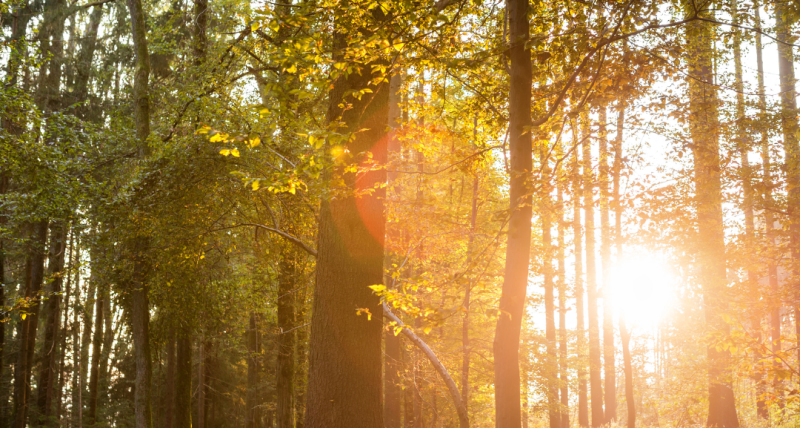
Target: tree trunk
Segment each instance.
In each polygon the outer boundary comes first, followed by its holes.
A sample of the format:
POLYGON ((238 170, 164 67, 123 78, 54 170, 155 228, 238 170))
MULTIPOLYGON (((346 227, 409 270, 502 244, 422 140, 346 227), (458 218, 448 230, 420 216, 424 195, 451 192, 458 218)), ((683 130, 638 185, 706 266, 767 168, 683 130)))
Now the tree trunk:
POLYGON ((531 50, 525 45, 529 39, 529 5, 527 0, 506 0, 506 7, 509 20, 509 119, 508 136, 510 156, 510 170, 509 193, 510 203, 504 278, 499 305, 499 313, 493 347, 494 360, 496 428, 517 428, 521 427, 519 352, 520 334, 526 299, 531 240, 531 211, 530 180, 532 170, 531 110, 532 78, 531 50))
POLYGON ((555 318, 554 278, 553 265, 552 230, 553 207, 550 195, 552 191, 551 172, 548 159, 551 154, 546 139, 542 141, 538 141, 541 166, 541 189, 539 193, 539 201, 538 208, 542 226, 542 268, 544 292, 545 320, 545 331, 546 353, 544 370, 546 387, 549 427, 554 428, 559 428, 560 424, 558 376, 557 345, 555 318))
MULTIPOLYGON (((800 209, 800 145, 798 145, 798 126, 795 81, 793 48, 790 44, 793 14, 787 2, 775 2, 776 34, 778 42, 779 67, 781 90, 781 120, 783 131, 783 136, 785 159, 787 195, 787 205, 792 263, 792 273, 796 278, 800 273, 800 222, 796 218, 800 209)), ((800 340, 800 321, 796 321, 796 335, 800 340)), ((795 320, 800 320, 800 309, 795 305, 795 320)), ((795 286, 793 298, 797 299, 800 289, 795 286)), ((798 347, 798 358, 800 358, 800 347, 798 347)))
MULTIPOLYGON (((623 208, 620 191, 623 156, 622 148, 626 107, 624 101, 619 101, 616 129, 617 133, 615 137, 614 146, 613 185, 613 196, 615 215, 615 235, 614 240, 616 248, 617 260, 621 260, 623 253, 623 245, 622 224, 623 208)), ((619 317, 621 339, 623 350, 623 358, 625 377, 625 395, 626 399, 628 428, 635 428, 636 412, 633 388, 633 376, 631 356, 629 348, 630 333, 625 324, 624 312, 619 317)))
POLYGON ((168 331, 168 336, 166 346, 166 358, 167 362, 164 399, 165 412, 164 428, 174 428, 175 398, 176 355, 176 333, 174 327, 170 327, 168 331))
POLYGON ((580 174, 580 157, 578 148, 580 136, 577 118, 572 120, 573 148, 573 158, 571 170, 572 175, 573 229, 575 268, 575 278, 577 349, 578 405, 579 427, 589 427, 588 399, 587 394, 586 361, 585 313, 584 300, 585 295, 583 279, 583 256, 581 210, 582 181, 580 174))
POLYGON ((110 383, 110 359, 114 338, 114 332, 113 328, 114 322, 114 314, 112 310, 111 303, 110 289, 107 289, 102 302, 103 306, 104 332, 102 348, 102 352, 100 356, 99 369, 99 381, 98 385, 99 397, 99 407, 108 403, 108 395, 110 383))
POLYGON ((308 358, 307 346, 308 340, 308 328, 305 322, 307 309, 306 294, 307 287, 303 287, 303 289, 298 291, 298 296, 296 300, 296 307, 297 323, 299 327, 297 331, 296 370, 295 379, 297 382, 295 389, 296 396, 295 401, 295 428, 304 428, 305 401, 308 358))
POLYGON ((48 273, 47 277, 52 279, 45 311, 47 315, 44 340, 42 347, 42 353, 39 358, 41 362, 37 386, 38 388, 37 406, 40 418, 40 424, 49 426, 53 424, 53 414, 54 382, 57 374, 56 370, 59 351, 57 346, 61 315, 60 306, 64 260, 66 251, 66 241, 67 227, 62 223, 53 223, 50 229, 51 239, 49 252, 48 273))
POLYGON ((591 424, 593 428, 599 427, 604 423, 603 398, 601 373, 602 367, 600 343, 600 335, 598 317, 598 295, 596 277, 594 207, 594 176, 592 168, 591 142, 592 138, 589 132, 589 117, 585 112, 581 117, 582 142, 583 152, 583 192, 585 216, 584 220, 586 231, 586 276, 588 307, 589 351, 589 378, 591 398, 591 424))
MULTIPOLYGON (((78 310, 81 297, 80 274, 80 269, 76 267, 75 274, 75 307, 73 311, 72 332, 73 352, 74 359, 73 370, 71 418, 75 426, 82 427, 82 402, 83 378, 81 368, 83 364, 83 349, 85 348, 80 340, 81 334, 81 325, 79 315, 82 311, 78 310)), ((75 241, 75 257, 73 260, 73 266, 79 267, 81 258, 80 251, 80 234, 75 241)))
MULTIPOLYGON (((696 21, 687 25, 687 60, 692 78, 689 82, 690 96, 690 131, 693 144, 698 240, 697 266, 699 270, 698 279, 703 291, 704 308, 707 326, 711 330, 727 335, 729 328, 720 316, 727 311, 729 299, 726 283, 726 267, 720 171, 718 102, 714 84, 712 34, 712 26, 704 22, 696 21)), ((728 352, 719 350, 712 343, 708 345, 709 380, 709 408, 707 426, 721 428, 737 428, 739 424, 729 377, 730 356, 728 352)))
POLYGON ((603 285, 602 295, 603 301, 603 344, 605 423, 615 422, 617 417, 616 410, 617 406, 616 397, 616 373, 613 312, 613 293, 610 281, 611 263, 611 250, 612 242, 610 225, 609 202, 609 176, 608 153, 607 124, 607 105, 600 106, 599 117, 599 178, 598 183, 600 187, 601 239, 601 258, 603 285))
MULTIPOLYGON (((774 206, 771 157, 767 122, 768 118, 764 77, 763 54, 761 31, 760 7, 758 2, 754 2, 755 22, 756 29, 755 36, 757 63, 757 72, 759 98, 760 144, 762 161, 764 214, 765 232, 768 244, 773 248, 777 247, 774 229, 775 223, 773 212, 774 206)), ((781 336, 781 321, 780 312, 782 304, 778 279, 777 263, 774 256, 770 255, 767 259, 767 267, 770 296, 767 302, 769 309, 771 350, 774 356, 782 351, 781 336)), ((773 380, 773 393, 778 399, 779 406, 783 409, 783 394, 779 377, 775 376, 773 380)), ((773 370, 779 370, 782 365, 778 360, 773 363, 773 370)))
POLYGON ((18 361, 15 369, 14 390, 14 428, 24 428, 26 424, 30 397, 30 380, 38 326, 39 296, 44 276, 44 249, 47 239, 48 221, 44 220, 33 224, 31 228, 31 241, 26 262, 26 279, 25 296, 29 305, 25 310, 26 314, 21 323, 18 361))
MULTIPOLYGON (((322 201, 320 213, 318 253, 311 325, 308 389, 305 426, 309 428, 370 427, 383 427, 382 398, 382 337, 381 306, 378 298, 368 286, 382 283, 383 271, 385 226, 384 207, 386 172, 383 168, 356 175, 347 171, 349 161, 334 168, 332 182, 343 182, 344 195, 322 201), (354 196, 358 189, 376 189, 373 193, 354 196)), ((332 124, 338 122, 344 125, 343 133, 354 133, 345 146, 355 161, 360 163, 369 152, 377 165, 385 165, 387 156, 386 127, 388 120, 389 85, 384 82, 372 86, 377 63, 353 64, 362 71, 336 78, 332 86, 327 121, 332 124), (369 88, 373 92, 358 99, 347 93, 369 88), (349 103, 349 108, 343 111, 341 104, 349 103)), ((341 62, 347 35, 343 31, 344 17, 337 13, 334 40, 334 59, 341 62)), ((376 11, 375 19, 382 22, 384 17, 376 11)))
POLYGON ((558 359, 559 363, 560 406, 559 411, 561 419, 561 428, 570 428, 569 405, 568 354, 568 341, 566 324, 567 300, 566 268, 565 245, 566 223, 564 217, 564 186, 562 175, 563 151, 560 145, 556 148, 560 167, 555 170, 557 193, 556 210, 557 232, 557 241, 556 248, 558 264, 557 272, 559 327, 558 359))
MULTIPOLYGON (((384 368, 384 423, 386 428, 401 428, 401 421, 402 387, 400 379, 401 363, 401 348, 400 337, 390 328, 384 334, 385 361, 384 368)), ((400 106, 403 77, 402 72, 396 70, 391 77, 390 84, 388 124, 392 131, 388 141, 387 156, 390 166, 401 154, 401 145, 395 134, 400 124, 401 111, 400 106)), ((387 248, 394 251, 389 251, 386 255, 387 273, 391 266, 393 253, 401 248, 398 244, 399 236, 392 227, 387 225, 387 248)), ((388 172, 387 177, 388 189, 392 190, 395 186, 394 182, 397 176, 397 172, 388 172)), ((385 279, 388 288, 392 283, 390 278, 385 279)), ((397 189, 394 194, 388 196, 396 200, 397 189)))
POLYGON ((255 312, 251 312, 247 334, 248 350, 248 370, 247 383, 246 406, 246 428, 261 428, 261 420, 259 408, 260 403, 258 399, 259 377, 259 362, 260 346, 258 338, 258 328, 257 321, 258 317, 255 312))
POLYGON ((294 368, 295 357, 294 353, 295 345, 295 293, 297 274, 297 256, 295 246, 285 242, 282 255, 279 265, 280 275, 278 281, 277 312, 277 318, 279 330, 278 341, 276 392, 277 399, 276 408, 276 414, 277 428, 293 428, 294 368))
MULTIPOLYGON (((6 336, 5 332, 6 322, 0 322, 0 383, 0 416, 0 428, 7 428, 9 419, 7 406, 8 402, 8 387, 5 383, 4 373, 6 364, 6 357, 5 350, 6 336)), ((6 288, 6 260, 4 239, 0 238, 0 307, 6 307, 6 301, 5 290, 6 288)), ((9 181, 9 177, 6 171, 2 170, 0 173, 0 198, 7 193, 9 181)), ((6 212, 0 212, 0 229, 5 229, 7 220, 6 212)))
MULTIPOLYGON (((97 414, 98 392, 101 359, 103 339, 104 321, 104 301, 107 291, 107 286, 103 284, 98 284, 97 289, 97 297, 95 300, 95 312, 94 329, 92 343, 92 351, 91 366, 89 382, 89 412, 87 416, 87 424, 92 425, 97 424, 97 414)), ((93 273, 91 281, 95 282, 99 280, 100 273, 93 273)), ((98 263, 93 263, 93 268, 99 269, 98 263)), ((92 254, 96 257, 99 254, 92 254)), ((96 253, 100 251, 93 251, 96 253)))
MULTIPOLYGON (((68 266, 63 271, 63 275, 66 275, 66 289, 64 293, 64 304, 63 321, 60 328, 59 362, 57 374, 58 378, 58 383, 56 388, 55 421, 60 427, 63 408, 63 403, 64 387, 67 375, 65 369, 65 363, 67 351, 67 328, 69 320, 69 314, 71 299, 72 283, 70 274, 75 265, 74 265, 72 256, 76 241, 76 231, 73 229, 70 240, 68 253, 66 254, 68 266)), ((73 357, 75 354, 75 343, 73 343, 73 357)), ((59 280, 64 280, 62 276, 59 280)), ((75 368, 73 365, 73 373, 75 368)))
POLYGON ((207 375, 207 355, 209 351, 209 345, 204 339, 199 342, 198 374, 198 388, 197 411, 197 428, 205 428, 206 420, 206 415, 207 375))
MULTIPOLYGON (((74 102, 78 103, 86 101, 88 97, 88 89, 94 55, 97 44, 97 38, 99 27, 103 14, 103 5, 96 5, 92 9, 88 24, 80 41, 80 48, 75 65, 76 70, 75 79, 74 102)), ((85 120, 89 115, 89 105, 83 105, 77 108, 77 115, 85 120)))
POLYGON ((177 346, 176 361, 175 402, 174 407, 175 413, 174 428, 191 428, 192 424, 191 397, 192 399, 192 343, 191 332, 189 328, 183 327, 178 331, 176 340, 177 346))
MULTIPOLYGON (((149 239, 145 236, 134 236, 131 243, 131 255, 133 259, 133 268, 130 281, 132 306, 131 311, 131 321, 136 367, 135 394, 134 398, 135 428, 152 428, 151 391, 152 365, 150 352, 149 323, 149 303, 148 290, 149 272, 148 255, 149 239)), ((151 154, 147 140, 150 134, 149 82, 150 64, 146 34, 145 17, 141 0, 127 0, 131 22, 133 44, 136 57, 133 90, 133 106, 135 121, 137 143, 137 157, 141 163, 151 154)), ((136 206, 135 211, 142 210, 136 206)))

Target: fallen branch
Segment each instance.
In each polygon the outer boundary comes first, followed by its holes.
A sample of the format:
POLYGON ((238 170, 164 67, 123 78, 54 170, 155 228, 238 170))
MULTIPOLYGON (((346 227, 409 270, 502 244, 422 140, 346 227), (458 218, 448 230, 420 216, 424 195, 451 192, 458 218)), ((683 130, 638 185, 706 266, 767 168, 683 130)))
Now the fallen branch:
POLYGON ((391 311, 387 305, 383 302, 383 315, 388 319, 395 322, 397 326, 402 328, 401 333, 414 343, 425 355, 446 384, 452 400, 456 408, 460 422, 460 428, 469 428, 468 412, 455 383, 447 370, 427 344, 411 330, 405 326, 403 322, 395 315, 391 311))

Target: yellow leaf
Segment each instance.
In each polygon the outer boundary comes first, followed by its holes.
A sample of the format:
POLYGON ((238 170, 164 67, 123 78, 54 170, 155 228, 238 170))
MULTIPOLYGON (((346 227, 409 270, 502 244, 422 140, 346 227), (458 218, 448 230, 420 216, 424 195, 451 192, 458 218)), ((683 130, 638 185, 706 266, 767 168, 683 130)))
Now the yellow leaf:
POLYGON ((431 326, 426 326, 425 328, 424 326, 424 330, 423 328, 425 334, 431 333, 429 332, 433 329, 432 328, 431 326))
POLYGON ((395 43, 393 47, 394 47, 395 50, 400 51, 404 47, 405 43, 395 43))
POLYGON ((238 149, 234 149, 230 150, 231 155, 233 155, 235 157, 239 157, 240 155, 238 149))
POLYGON ((210 137, 209 141, 213 143, 214 142, 220 142, 225 140, 224 134, 220 133, 218 133, 210 137))
POLYGON ((219 152, 219 153, 223 155, 223 156, 227 156, 231 154, 231 150, 227 149, 224 149, 219 152))
POLYGON ((258 180, 254 180, 252 183, 252 189, 253 191, 257 191, 259 189, 260 185, 260 181, 258 180))
POLYGON ((256 137, 250 140, 250 146, 251 148, 259 146, 261 142, 259 137, 256 137))
POLYGON ((253 22, 251 25, 251 29, 253 32, 257 31, 260 27, 260 22, 253 22))
POLYGON ((376 284, 378 285, 373 285, 369 286, 369 288, 376 292, 379 292, 385 290, 386 288, 385 286, 381 284, 376 284))
POLYGON ((285 70, 289 73, 296 73, 297 71, 296 65, 294 64, 292 64, 292 66, 285 70))
POLYGON ((402 333, 403 327, 401 326, 396 326, 398 327, 394 327, 394 335, 397 336, 398 336, 401 331, 402 333))
POLYGON ((23 314, 25 313, 21 314, 21 319, 24 320, 26 319, 27 315, 28 314, 23 314))
POLYGON ((363 313, 367 314, 368 318, 368 320, 371 320, 371 317, 372 315, 369 309, 370 308, 358 308, 357 311, 357 315, 359 316, 363 313))
POLYGON ((212 129, 208 126, 203 126, 196 131, 195 134, 206 134, 212 129))

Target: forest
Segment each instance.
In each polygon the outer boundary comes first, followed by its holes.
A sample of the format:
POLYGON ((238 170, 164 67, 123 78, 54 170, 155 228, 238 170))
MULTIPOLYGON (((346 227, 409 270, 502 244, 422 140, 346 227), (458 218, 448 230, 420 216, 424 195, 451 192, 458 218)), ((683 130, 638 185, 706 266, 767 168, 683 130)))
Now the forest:
POLYGON ((795 71, 800 52, 800 1, 788 0, 1 0, 0 13, 0 427, 261 428, 514 428, 627 427, 790 428, 800 426, 800 132, 795 71))

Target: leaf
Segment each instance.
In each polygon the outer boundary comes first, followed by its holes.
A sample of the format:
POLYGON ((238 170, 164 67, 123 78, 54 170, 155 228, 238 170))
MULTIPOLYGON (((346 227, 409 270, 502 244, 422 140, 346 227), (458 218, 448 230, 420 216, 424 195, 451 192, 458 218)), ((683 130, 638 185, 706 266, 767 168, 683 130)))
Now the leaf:
POLYGON ((249 143, 251 148, 252 148, 256 147, 260 145, 261 141, 259 137, 254 137, 256 138, 251 139, 249 143))
POLYGON ((289 73, 293 73, 292 74, 297 72, 297 69, 295 64, 292 64, 291 67, 285 70, 289 73))
POLYGON ((402 333, 402 331, 404 327, 402 326, 398 326, 394 327, 394 335, 397 336, 398 336, 401 331, 402 333))
POLYGON ((423 330, 425 334, 429 334, 432 329, 432 326, 425 326, 423 329, 423 330))
POLYGON ((224 149, 219 152, 219 153, 223 155, 223 156, 227 156, 231 154, 231 150, 227 149, 224 149))
POLYGON ((21 315, 21 319, 24 320, 26 319, 27 315, 28 314, 22 313, 21 315))
POLYGON ((395 50, 400 51, 401 51, 405 44, 406 43, 395 43, 393 47, 394 47, 395 50))
POLYGON ((256 21, 251 24, 251 29, 253 32, 257 31, 260 27, 260 22, 256 21))
POLYGON ((372 315, 369 309, 370 308, 358 308, 357 311, 357 315, 359 316, 363 313, 367 314, 368 318, 368 321, 371 320, 372 315))
POLYGON ((259 189, 260 185, 260 181, 258 180, 254 180, 251 185, 253 191, 257 191, 259 189))
POLYGON ((235 157, 239 157, 240 155, 239 150, 237 149, 233 149, 231 150, 230 151, 231 155, 233 155, 235 157))
POLYGON ((375 284, 377 285, 373 285, 369 286, 369 288, 376 292, 380 292, 386 289, 385 285, 379 284, 375 284))
POLYGON ((217 133, 210 137, 209 141, 213 143, 216 142, 221 142, 225 140, 225 135, 221 133, 217 133))

